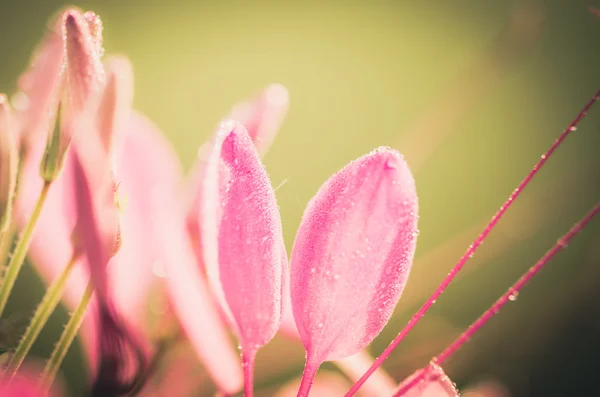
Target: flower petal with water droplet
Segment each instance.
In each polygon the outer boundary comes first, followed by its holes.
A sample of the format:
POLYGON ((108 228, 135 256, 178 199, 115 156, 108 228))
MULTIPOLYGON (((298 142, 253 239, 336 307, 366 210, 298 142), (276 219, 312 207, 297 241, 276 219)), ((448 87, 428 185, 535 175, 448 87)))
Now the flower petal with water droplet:
POLYGON ((249 136, 241 124, 227 121, 221 127, 215 138, 215 142, 208 156, 202 190, 199 220, 204 260, 209 271, 217 271, 227 304, 233 318, 243 349, 254 351, 272 339, 280 326, 282 313, 282 290, 287 264, 283 249, 281 221, 274 193, 268 177, 249 136))
POLYGON ((388 321, 406 283, 413 259, 416 244, 418 209, 414 179, 407 165, 399 153, 382 147, 352 162, 329 179, 310 202, 303 217, 294 245, 291 262, 291 293, 294 318, 309 361, 315 366, 324 361, 344 358, 359 352, 373 340, 388 321))

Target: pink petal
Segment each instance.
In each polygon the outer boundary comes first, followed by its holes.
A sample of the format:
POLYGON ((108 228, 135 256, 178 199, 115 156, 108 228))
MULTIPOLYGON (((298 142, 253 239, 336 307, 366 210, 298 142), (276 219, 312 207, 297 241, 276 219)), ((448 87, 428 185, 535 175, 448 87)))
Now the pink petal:
POLYGON ((75 10, 69 10, 64 15, 64 28, 66 56, 67 98, 69 105, 76 114, 84 112, 88 101, 102 90, 105 82, 105 76, 101 61, 98 43, 100 39, 90 31, 90 21, 83 15, 75 10))
MULTIPOLYGON (((374 361, 367 351, 364 350, 356 354, 333 362, 348 378, 354 382, 358 381, 365 372, 370 368, 374 361)), ((387 397, 392 395, 396 385, 392 378, 388 375, 384 369, 380 367, 370 376, 361 389, 365 396, 378 396, 387 397)), ((285 336, 295 339, 300 339, 293 315, 289 287, 284 288, 284 311, 280 330, 285 336)), ((311 396, 315 391, 311 389, 311 396)))
MULTIPOLYGON (((229 117, 242 123, 251 137, 254 144, 261 155, 265 154, 276 135, 289 107, 289 98, 286 88, 279 84, 271 84, 262 91, 257 97, 234 106, 229 117)), ((190 190, 188 194, 190 201, 187 220, 189 233, 191 234, 199 264, 203 267, 202 250, 200 244, 200 228, 198 224, 198 211, 200 207, 200 189, 204 176, 204 169, 206 161, 206 157, 210 151, 211 144, 204 144, 198 152, 198 161, 194 165, 187 184, 190 190)))
POLYGON ((234 320, 243 350, 254 351, 272 339, 280 325, 282 312, 282 289, 287 265, 283 249, 281 223, 275 195, 266 172, 245 129, 239 124, 228 122, 222 125, 216 136, 214 147, 208 157, 201 201, 200 221, 203 252, 206 265, 209 271, 217 267, 226 300, 234 320))
POLYGON ((229 118, 236 120, 243 124, 259 152, 264 155, 274 139, 289 108, 289 97, 287 89, 283 85, 277 84, 272 84, 267 87, 256 97, 249 101, 238 104, 231 111, 229 118))
POLYGON ((399 391, 405 388, 413 378, 420 375, 424 375, 422 380, 421 380, 409 389, 401 394, 396 394, 393 396, 412 397, 458 397, 459 395, 454 384, 448 376, 444 372, 442 368, 432 363, 425 368, 418 371, 405 380, 398 388, 399 391))
POLYGON ((291 293, 294 317, 309 359, 315 367, 325 360, 339 359, 358 353, 372 341, 388 321, 406 283, 414 255, 417 231, 417 198, 413 177, 401 155, 394 150, 381 148, 352 162, 328 180, 308 205, 296 238, 291 261, 291 293))
POLYGON ((64 64, 64 42, 62 32, 62 26, 63 16, 55 24, 40 44, 29 70, 21 76, 18 82, 19 91, 14 100, 15 108, 19 111, 18 116, 26 148, 43 144, 55 118, 59 97, 61 93, 64 64))
POLYGON ((111 57, 105 62, 106 76, 106 83, 103 90, 96 118, 97 127, 105 150, 109 151, 113 144, 114 139, 127 132, 125 128, 131 117, 133 97, 133 74, 131 65, 128 59, 121 57, 111 57))
POLYGON ((242 373, 240 361, 229 340, 225 326, 221 321, 219 313, 212 299, 204 276, 197 265, 191 245, 186 233, 184 217, 179 202, 173 198, 163 195, 154 195, 154 213, 156 217, 156 226, 163 234, 164 240, 160 246, 163 250, 162 254, 167 273, 166 279, 171 301, 183 329, 208 372, 222 391, 228 394, 232 394, 238 391, 242 385, 242 373))

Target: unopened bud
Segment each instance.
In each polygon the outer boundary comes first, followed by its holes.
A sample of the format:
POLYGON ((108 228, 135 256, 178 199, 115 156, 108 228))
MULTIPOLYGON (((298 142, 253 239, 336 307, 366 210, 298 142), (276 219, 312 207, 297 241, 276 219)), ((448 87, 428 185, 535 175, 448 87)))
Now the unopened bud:
MULTIPOLYGON (((60 120, 60 113, 56 119, 55 125, 52 133, 48 135, 47 143, 40 165, 40 174, 43 180, 48 183, 54 181, 59 176, 64 164, 64 159, 67 147, 63 147, 63 143, 60 141, 63 139, 63 135, 60 120)), ((65 129, 70 127, 67 126, 65 129)))

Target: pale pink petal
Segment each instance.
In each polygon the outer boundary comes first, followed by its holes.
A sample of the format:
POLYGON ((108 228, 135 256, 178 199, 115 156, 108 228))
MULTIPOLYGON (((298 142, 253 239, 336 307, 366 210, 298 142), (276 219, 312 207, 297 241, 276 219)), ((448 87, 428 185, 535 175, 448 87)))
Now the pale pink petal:
POLYGON ((184 331, 207 370, 219 388, 227 394, 232 394, 238 391, 242 385, 242 374, 241 363, 228 338, 226 327, 222 322, 218 311, 211 296, 204 276, 197 265, 190 241, 186 233, 184 217, 179 201, 165 195, 155 195, 153 197, 156 220, 157 233, 167 231, 163 236, 164 240, 160 246, 167 274, 166 280, 170 295, 170 299, 184 331))
POLYGON ((107 151, 113 146, 113 140, 118 138, 125 133, 126 124, 130 121, 132 111, 133 93, 133 74, 131 65, 128 59, 124 57, 111 57, 105 63, 106 77, 106 81, 101 98, 96 118, 97 127, 103 144, 107 151))
POLYGON ((398 387, 398 391, 403 391, 399 394, 394 394, 394 397, 458 397, 459 395, 457 390, 454 384, 444 372, 442 368, 432 363, 425 368, 416 372, 408 378, 398 387), (422 376, 422 379, 412 386, 408 390, 404 390, 416 376, 422 376))
MULTIPOLYGON (((367 351, 365 350, 346 358, 334 361, 334 364, 341 369, 348 378, 354 382, 358 381, 365 372, 370 368, 374 361, 367 351)), ((392 395, 396 387, 396 383, 384 369, 380 367, 370 376, 361 389, 366 396, 377 396, 388 397, 392 395)), ((292 311, 289 287, 284 290, 284 311, 280 330, 285 336, 295 339, 300 339, 296 326, 292 311)), ((311 396, 314 391, 311 388, 311 396)))
POLYGON ((65 13, 64 20, 64 28, 66 55, 66 97, 62 100, 67 102, 69 107, 67 117, 77 117, 89 110, 88 102, 100 93, 105 83, 105 74, 100 58, 101 54, 98 47, 99 38, 94 36, 90 30, 90 24, 87 18, 76 10, 70 10, 65 13))
POLYGON ((271 340, 277 331, 281 322, 283 278, 287 264, 284 260, 281 223, 275 195, 266 172, 250 139, 242 125, 231 122, 222 123, 207 162, 201 200, 200 222, 202 244, 205 263, 209 271, 218 267, 219 277, 228 306, 234 319, 242 350, 254 351, 271 340))
MULTIPOLYGON (((286 88, 279 84, 270 84, 256 98, 234 105, 229 117, 242 123, 245 127, 261 156, 265 154, 276 135, 289 107, 289 97, 286 88)), ((203 268, 203 262, 200 238, 200 228, 198 224, 198 211, 200 207, 200 189, 204 175, 204 169, 207 156, 211 149, 211 143, 203 144, 198 152, 198 158, 189 175, 187 184, 189 191, 186 198, 190 199, 187 220, 189 232, 192 238, 199 265, 203 268)), ((216 292, 223 300, 222 293, 216 292)))
POLYGON ((17 115, 22 132, 25 147, 28 149, 32 146, 37 146, 44 143, 54 120, 62 87, 64 64, 64 42, 62 32, 62 23, 63 19, 62 15, 58 22, 53 22, 50 28, 35 54, 31 67, 19 78, 18 85, 19 92, 15 95, 13 102, 17 111, 17 115))
POLYGON ((417 198, 413 176, 399 153, 391 149, 381 148, 352 162, 328 180, 308 205, 296 238, 291 261, 291 293, 294 317, 311 366, 318 366, 322 361, 340 359, 357 353, 369 344, 387 323, 406 283, 414 255, 417 232, 417 198))
POLYGON ((249 101, 238 104, 233 108, 229 117, 243 124, 259 152, 262 156, 266 153, 277 133, 289 108, 289 97, 287 89, 282 84, 272 84, 267 87, 256 97, 249 101))

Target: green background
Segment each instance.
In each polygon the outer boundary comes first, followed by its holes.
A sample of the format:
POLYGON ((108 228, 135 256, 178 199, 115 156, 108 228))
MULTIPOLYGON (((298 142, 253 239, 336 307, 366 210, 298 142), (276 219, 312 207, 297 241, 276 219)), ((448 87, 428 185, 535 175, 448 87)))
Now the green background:
MULTIPOLYGON (((342 165, 377 146, 393 146, 403 152, 414 171, 420 199, 420 237, 411 280, 391 322, 371 348, 378 354, 439 282, 534 163, 600 87, 600 20, 587 11, 593 0, 505 1, 501 0, 296 2, 246 1, 188 1, 101 0, 76 2, 77 6, 95 11, 103 18, 106 53, 124 53, 133 61, 136 81, 135 106, 154 120, 174 143, 186 168, 193 163, 196 151, 233 104, 254 95, 271 82, 283 83, 290 91, 291 111, 265 161, 274 186, 287 181, 277 192, 289 250, 306 203, 324 181, 342 165)), ((597 357, 600 352, 600 222, 591 225, 527 288, 444 367, 460 387, 491 378, 502 383, 517 396, 579 395, 593 386, 600 368, 597 357)), ((399 380, 425 364, 466 327, 600 198, 600 109, 594 109, 514 206, 465 270, 466 274, 453 284, 385 366, 399 380)), ((12 93, 48 20, 64 3, 52 0, 0 1, 0 92, 12 93)), ((21 277, 7 317, 0 322, 1 337, 10 345, 44 290, 30 268, 21 277)), ((258 360, 257 376, 260 384, 274 385, 301 371, 303 354, 277 358, 277 348, 267 349, 258 360)), ((72 349, 63 370, 74 396, 82 394, 85 386, 79 348, 72 349)), ((67 315, 63 309, 44 332, 35 354, 47 357, 67 315)), ((257 392, 270 395, 269 388, 257 392)))

